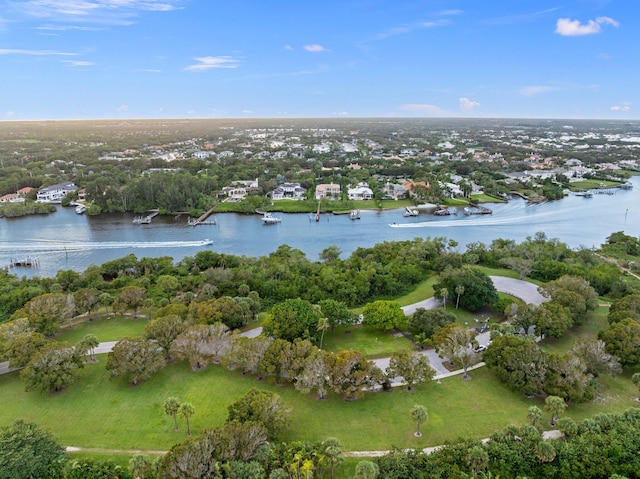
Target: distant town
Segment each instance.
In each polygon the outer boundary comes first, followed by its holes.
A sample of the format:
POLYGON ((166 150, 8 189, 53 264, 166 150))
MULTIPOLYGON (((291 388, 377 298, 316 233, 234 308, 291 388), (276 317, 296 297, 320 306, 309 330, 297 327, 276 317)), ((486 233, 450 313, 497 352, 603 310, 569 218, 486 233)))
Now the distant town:
POLYGON ((513 191, 531 200, 558 199, 570 191, 577 192, 593 186, 623 186, 629 175, 639 170, 640 123, 603 121, 346 119, 334 120, 308 119, 278 120, 156 120, 1 123, 0 159, 3 173, 0 182, 0 210, 31 200, 43 203, 58 203, 65 198, 85 204, 91 214, 112 211, 140 212, 156 208, 165 213, 187 211, 197 216, 219 202, 249 204, 234 210, 246 212, 283 200, 341 202, 347 209, 350 202, 410 199, 415 203, 445 204, 455 198, 497 202, 513 191))

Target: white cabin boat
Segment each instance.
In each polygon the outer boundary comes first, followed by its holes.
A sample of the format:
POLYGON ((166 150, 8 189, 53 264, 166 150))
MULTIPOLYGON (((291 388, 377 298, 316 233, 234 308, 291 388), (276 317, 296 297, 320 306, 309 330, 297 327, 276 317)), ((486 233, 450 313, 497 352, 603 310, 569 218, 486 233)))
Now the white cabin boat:
POLYGON ((355 209, 357 210, 352 210, 350 213, 350 219, 352 220, 356 220, 361 218, 360 211, 361 210, 355 209))
POLYGON ((280 223, 283 220, 279 217, 273 216, 270 212, 265 212, 262 218, 263 224, 268 225, 280 223))

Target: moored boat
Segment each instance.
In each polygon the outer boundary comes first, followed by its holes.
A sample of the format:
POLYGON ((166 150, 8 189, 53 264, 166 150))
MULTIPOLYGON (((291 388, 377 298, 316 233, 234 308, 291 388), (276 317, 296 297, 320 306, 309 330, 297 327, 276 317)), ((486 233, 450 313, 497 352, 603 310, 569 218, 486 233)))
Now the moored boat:
POLYGON ((357 210, 352 210, 350 213, 350 218, 351 220, 355 220, 360 219, 360 210, 356 209, 357 210))
POLYGON ((270 212, 265 212, 262 218, 263 224, 268 225, 280 223, 283 220, 279 217, 273 216, 270 212))

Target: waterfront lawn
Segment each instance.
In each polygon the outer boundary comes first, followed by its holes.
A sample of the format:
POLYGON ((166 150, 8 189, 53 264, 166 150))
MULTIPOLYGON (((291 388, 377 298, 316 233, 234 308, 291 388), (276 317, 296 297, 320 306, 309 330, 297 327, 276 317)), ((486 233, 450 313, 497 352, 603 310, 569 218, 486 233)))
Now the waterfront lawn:
POLYGON ((621 182, 605 180, 597 179, 585 179, 580 181, 572 182, 568 185, 571 191, 577 191, 589 189, 596 189, 606 187, 618 186, 621 182))
POLYGON ((356 350, 360 352, 369 359, 387 357, 396 351, 413 349, 415 345, 402 334, 397 335, 395 331, 383 332, 378 329, 359 325, 359 326, 342 327, 336 328, 333 334, 330 330, 326 330, 323 341, 323 349, 337 353, 346 350, 356 350))
POLYGON ((4 400, 0 415, 0 425, 6 425, 19 418, 36 422, 49 431, 65 446, 127 450, 165 450, 186 438, 184 421, 180 421, 180 431, 174 432, 172 418, 164 414, 162 402, 171 395, 192 403, 196 411, 191 420, 193 433, 197 434, 207 428, 222 426, 226 419, 228 406, 254 387, 279 393, 285 405, 291 408, 291 425, 283 439, 319 441, 331 436, 338 438, 347 450, 377 450, 397 447, 422 447, 440 444, 447 440, 463 435, 486 437, 494 430, 513 422, 524 422, 529 401, 500 384, 485 370, 474 371, 472 380, 464 381, 457 377, 445 380, 440 384, 433 382, 419 386, 412 394, 398 388, 392 392, 371 393, 356 402, 344 402, 332 393, 327 400, 318 401, 313 394, 304 395, 289 386, 280 387, 226 370, 220 366, 210 366, 206 371, 192 372, 184 363, 172 364, 141 385, 133 387, 118 379, 110 381, 105 367, 106 357, 102 355, 99 363, 87 365, 82 371, 80 380, 59 394, 26 393, 16 373, 4 376, 0 382, 0 394, 4 400), (422 439, 413 438, 414 426, 408 413, 414 404, 424 404, 429 410, 429 420, 422 439))
POLYGON ((130 317, 114 316, 115 317, 104 318, 78 323, 71 328, 67 329, 63 329, 56 339, 60 341, 66 341, 72 344, 76 344, 87 334, 95 334, 100 342, 116 341, 124 337, 136 337, 144 335, 144 330, 145 326, 148 322, 146 318, 141 317, 135 320, 130 317))
MULTIPOLYGON (((87 365, 81 372, 81 379, 59 394, 26 393, 17 373, 6 374, 0 381, 0 396, 4 399, 0 414, 0 425, 6 425, 19 418, 36 422, 53 433, 57 440, 64 445, 92 448, 163 451, 186 438, 185 423, 180 420, 180 431, 174 432, 172 418, 164 414, 162 403, 170 395, 192 404, 197 412, 191 419, 193 433, 198 434, 207 428, 221 426, 226 419, 228 406, 254 387, 274 392, 280 395, 284 404, 291 408, 291 425, 282 439, 319 441, 331 436, 339 439, 346 450, 384 450, 394 446, 404 448, 433 446, 461 436, 482 438, 510 424, 525 424, 527 407, 534 405, 543 406, 542 399, 528 399, 498 382, 486 367, 471 371, 472 379, 464 381, 458 376, 445 379, 439 384, 433 381, 416 387, 411 393, 398 388, 390 392, 370 393, 356 402, 344 402, 332 393, 326 400, 318 401, 313 394, 304 395, 289 386, 280 387, 226 370, 220 366, 210 366, 206 371, 192 372, 185 363, 171 364, 140 386, 132 387, 122 380, 109 380, 105 367, 106 357, 101 354, 99 363, 87 365), (415 403, 425 405, 429 412, 429 420, 423 427, 424 437, 413 437, 414 425, 408 412, 415 403)), ((581 419, 602 412, 622 411, 635 405, 636 389, 627 375, 616 378, 601 378, 603 386, 598 400, 592 403, 570 406, 565 415, 581 419)))
POLYGON ((542 348, 549 352, 565 353, 571 349, 577 338, 597 338, 599 331, 608 328, 608 323, 607 318, 609 310, 608 307, 601 306, 594 311, 589 312, 583 324, 569 329, 561 338, 545 338, 540 344, 542 348))

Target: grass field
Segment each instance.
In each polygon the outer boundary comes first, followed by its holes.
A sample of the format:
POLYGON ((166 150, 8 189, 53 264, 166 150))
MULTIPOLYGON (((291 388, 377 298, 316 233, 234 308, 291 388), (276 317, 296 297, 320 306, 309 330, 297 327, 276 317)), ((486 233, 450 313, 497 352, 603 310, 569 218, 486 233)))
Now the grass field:
MULTIPOLYGON (((184 422, 178 432, 173 431, 172 419, 164 414, 162 403, 169 395, 194 404, 197 413, 190 420, 194 434, 224 424, 229 405, 254 387, 276 392, 291 410, 291 424, 284 439, 319 441, 331 436, 339 439, 346 450, 386 450, 392 447, 419 448, 436 445, 461 436, 482 438, 510 424, 525 424, 527 407, 535 404, 543 409, 543 400, 526 398, 498 382, 486 367, 473 371, 471 381, 456 377, 420 385, 411 393, 398 388, 391 392, 370 393, 356 402, 343 402, 332 393, 327 400, 319 401, 312 395, 303 395, 289 386, 280 387, 226 370, 220 366, 210 366, 206 371, 194 372, 184 363, 170 364, 148 381, 134 388, 121 379, 110 380, 105 367, 107 355, 100 355, 98 364, 89 364, 81 371, 79 380, 59 394, 26 393, 17 371, 0 377, 0 396, 4 400, 0 412, 0 425, 8 424, 18 418, 36 422, 51 432, 64 445, 103 450, 107 457, 126 466, 130 453, 115 454, 111 450, 164 451, 186 438, 184 422), (409 412, 414 404, 425 405, 429 412, 428 422, 423 427, 423 438, 415 438, 409 412)), ((361 327, 351 327, 325 333, 324 348, 329 350, 358 349, 368 357, 388 356, 393 351, 413 347, 406 338, 361 327)), ((565 415, 580 420, 601 412, 622 411, 639 404, 635 399, 638 393, 630 378, 634 370, 620 376, 599 378, 601 386, 595 401, 585 404, 571 404, 565 415)), ((81 323, 57 338, 74 343, 88 333, 96 334, 101 342, 143 334, 146 319, 114 318, 81 323)), ((602 307, 590 313, 582 326, 573 329, 561 339, 547 339, 541 345, 548 351, 564 352, 570 349, 576 337, 591 337, 606 326, 607 307, 602 307)), ((397 300, 402 304, 409 304, 433 295, 434 276, 424 281, 411 293, 397 300)), ((352 477, 357 460, 351 459, 339 471, 337 478, 352 477)), ((456 314, 460 322, 470 322, 475 315, 455 309, 450 299, 448 309, 456 314)), ((488 274, 504 274, 503 270, 482 269, 488 274)), ((104 455, 94 451, 88 455, 104 455)))

